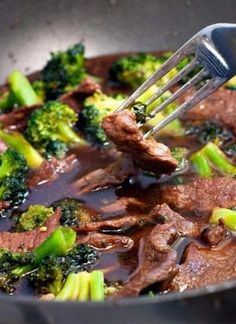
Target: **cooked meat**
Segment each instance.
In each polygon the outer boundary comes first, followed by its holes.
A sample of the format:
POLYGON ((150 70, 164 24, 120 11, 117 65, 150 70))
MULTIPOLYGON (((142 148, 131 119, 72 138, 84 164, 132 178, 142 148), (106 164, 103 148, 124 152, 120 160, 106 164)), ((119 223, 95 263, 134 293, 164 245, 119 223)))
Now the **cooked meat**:
POLYGON ((0 122, 3 127, 3 128, 7 128, 16 130, 21 131, 25 129, 27 122, 28 118, 32 111, 41 106, 39 105, 32 105, 34 106, 26 107, 21 107, 16 109, 9 113, 3 114, 0 115, 0 122))
POLYGON ((228 232, 225 227, 223 223, 214 226, 214 225, 207 228, 203 231, 201 237, 203 240, 205 242, 211 246, 215 246, 219 244, 228 234, 228 232))
POLYGON ((76 229, 77 232, 88 232, 101 231, 106 230, 106 231, 119 229, 120 230, 125 230, 133 226, 138 224, 142 219, 138 216, 124 216, 126 217, 104 220, 95 222, 91 222, 86 224, 80 224, 76 229))
POLYGON ((234 241, 229 240, 221 245, 211 249, 202 246, 196 243, 191 243, 186 249, 183 263, 180 265, 178 273, 171 283, 169 287, 170 291, 183 291, 188 289, 204 287, 231 279, 236 278, 236 270, 235 266, 236 262, 236 245, 234 241))
POLYGON ((180 211, 185 211, 190 212, 194 214, 199 217, 207 216, 215 207, 231 208, 236 206, 236 179, 228 177, 217 177, 212 179, 206 178, 196 178, 186 184, 176 185, 164 185, 161 190, 161 197, 163 201, 170 205, 174 209, 180 211))
POLYGON ((149 216, 150 219, 156 219, 165 224, 157 224, 148 237, 141 241, 139 253, 139 263, 138 267, 129 279, 129 281, 116 293, 111 298, 115 298, 137 296, 143 289, 155 283, 170 279, 176 274, 176 263, 177 253, 171 246, 179 236, 191 236, 195 237, 199 236, 201 232, 207 225, 203 223, 195 223, 186 219, 172 210, 165 204, 161 205, 157 205, 151 212, 149 216))
MULTIPOLYGON (((212 95, 185 114, 184 114, 183 118, 189 120, 213 120, 222 123, 236 134, 236 92, 221 87, 221 88, 216 91, 212 95)), ((189 91, 186 96, 189 97, 193 94, 193 91, 189 91)))
POLYGON ((31 251, 42 243, 60 224, 59 222, 61 213, 59 209, 45 222, 46 231, 43 231, 39 228, 31 231, 21 232, 0 232, 0 248, 2 248, 15 252, 31 251))
POLYGON ((42 164, 39 169, 37 169, 31 173, 29 178, 28 179, 27 183, 30 189, 37 185, 54 181, 57 177, 58 178, 61 173, 69 172, 74 165, 75 163, 75 157, 74 155, 70 155, 65 159, 60 161, 54 158, 50 160, 45 160, 42 164))
POLYGON ((101 209, 102 212, 105 213, 115 216, 124 214, 127 210, 136 209, 141 210, 145 208, 145 206, 144 202, 138 200, 138 199, 130 197, 122 197, 117 200, 107 205, 104 205, 101 209))
POLYGON ((134 165, 131 159, 124 156, 120 156, 117 160, 109 165, 103 169, 97 169, 87 174, 81 178, 73 184, 74 190, 79 192, 80 194, 92 191, 93 190, 103 188, 114 185, 118 185, 125 181, 129 176, 133 176, 137 173, 137 169, 134 165))
POLYGON ((175 229, 169 224, 162 225, 156 225, 148 237, 141 241, 139 252, 139 263, 138 267, 135 271, 130 277, 128 282, 117 292, 111 296, 112 300, 114 298, 129 297, 138 296, 141 290, 156 282, 160 282, 167 279, 171 277, 175 274, 176 270, 176 259, 177 255, 176 251, 171 248, 170 245, 175 239, 177 234, 175 229))
POLYGON ((73 109, 79 113, 82 109, 82 105, 83 101, 86 97, 91 95, 96 91, 101 89, 100 85, 93 80, 91 79, 87 79, 83 81, 82 81, 78 87, 74 90, 68 93, 67 93, 60 97, 60 101, 67 104, 73 109))
POLYGON ((207 224, 202 222, 194 222, 185 218, 179 214, 170 209, 168 205, 164 203, 153 208, 149 215, 150 219, 156 219, 163 223, 173 223, 177 230, 179 235, 186 236, 196 237, 199 236, 203 229, 207 228, 207 224))
POLYGON ((108 251, 115 249, 115 250, 124 251, 128 250, 132 248, 134 243, 132 239, 126 236, 116 235, 112 235, 97 233, 90 233, 84 237, 80 237, 77 239, 77 243, 83 243, 91 245, 97 249, 102 250, 110 250, 108 251))
POLYGON ((111 141, 117 146, 118 150, 125 153, 130 155, 134 160, 136 164, 142 168, 153 172, 157 174, 170 173, 174 171, 177 166, 177 161, 173 158, 169 149, 163 144, 156 142, 153 138, 145 139, 142 132, 137 126, 135 114, 132 112, 127 110, 123 110, 123 111, 111 114, 103 119, 102 126, 106 134, 111 141))
POLYGON ((10 207, 10 203, 6 201, 0 201, 0 211, 9 207, 10 207))

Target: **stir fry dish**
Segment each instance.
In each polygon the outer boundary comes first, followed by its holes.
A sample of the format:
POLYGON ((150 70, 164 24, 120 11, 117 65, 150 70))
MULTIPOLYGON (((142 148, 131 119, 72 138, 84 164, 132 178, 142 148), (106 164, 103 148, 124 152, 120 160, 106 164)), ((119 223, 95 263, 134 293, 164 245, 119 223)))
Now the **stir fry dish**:
MULTIPOLYGON (((115 54, 86 59, 84 45, 79 43, 64 51, 52 53, 42 71, 26 76, 18 70, 11 71, 5 84, 0 89, 0 293, 18 296, 23 295, 44 300, 69 301, 99 301, 142 296, 154 296, 211 286, 226 281, 236 279, 236 241, 234 233, 236 226, 236 83, 233 79, 193 109, 161 130, 156 137, 145 137, 144 133, 178 107, 185 98, 171 104, 153 118, 150 112, 172 94, 169 90, 149 106, 143 104, 162 84, 172 77, 186 64, 186 60, 143 94, 130 109, 117 110, 121 103, 158 68, 172 53, 147 53, 115 54)), ((198 89, 188 90, 187 97, 198 89)))

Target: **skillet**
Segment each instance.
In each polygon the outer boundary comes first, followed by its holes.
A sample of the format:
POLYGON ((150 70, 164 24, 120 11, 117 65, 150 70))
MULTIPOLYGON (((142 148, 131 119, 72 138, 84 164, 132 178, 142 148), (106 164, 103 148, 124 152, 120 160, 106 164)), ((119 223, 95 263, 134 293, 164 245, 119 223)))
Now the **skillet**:
MULTIPOLYGON (((64 48, 84 38, 88 56, 125 51, 147 51, 173 49, 177 48, 198 30, 207 25, 218 22, 236 22, 235 1, 201 0, 149 0, 145 2, 138 0, 43 0, 39 1, 23 0, 0 0, 0 83, 3 83, 6 76, 14 66, 27 73, 40 69, 47 59, 49 52, 64 48)), ((235 323, 234 300, 236 293, 236 282, 233 281, 216 286, 182 293, 175 293, 150 298, 144 297, 120 301, 113 304, 109 302, 90 304, 44 302, 23 297, 11 297, 0 294, 0 323, 6 324, 49 323, 111 323, 117 324, 134 323, 138 324, 149 323, 215 323, 235 323)))

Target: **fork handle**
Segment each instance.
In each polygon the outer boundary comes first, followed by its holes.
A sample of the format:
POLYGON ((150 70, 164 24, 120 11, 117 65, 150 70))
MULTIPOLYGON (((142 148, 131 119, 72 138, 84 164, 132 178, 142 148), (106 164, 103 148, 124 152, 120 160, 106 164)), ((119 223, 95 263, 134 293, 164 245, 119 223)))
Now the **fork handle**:
POLYGON ((236 24, 215 24, 217 25, 210 26, 205 29, 206 30, 206 34, 212 41, 217 49, 229 64, 230 68, 227 77, 230 78, 236 74, 236 24))

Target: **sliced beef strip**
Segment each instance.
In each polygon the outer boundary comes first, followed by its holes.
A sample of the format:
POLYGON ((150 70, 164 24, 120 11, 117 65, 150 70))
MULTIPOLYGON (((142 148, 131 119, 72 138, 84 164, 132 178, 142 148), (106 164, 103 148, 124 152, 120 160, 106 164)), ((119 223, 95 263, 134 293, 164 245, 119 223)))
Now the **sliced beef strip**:
POLYGON ((91 95, 96 91, 101 89, 100 85, 92 79, 88 78, 80 83, 80 84, 76 89, 71 92, 67 93, 60 97, 60 101, 67 104, 73 109, 77 112, 80 112, 82 109, 82 104, 85 98, 91 95))
POLYGON ((11 112, 10 113, 2 114, 0 116, 0 122, 3 128, 14 129, 12 130, 22 131, 25 129, 27 122, 27 121, 29 117, 32 112, 33 111, 41 106, 42 105, 36 104, 38 105, 33 105, 29 107, 21 107, 17 108, 11 112))
POLYGON ((118 185, 125 181, 129 176, 133 176, 137 173, 137 169, 134 165, 132 160, 125 156, 120 156, 117 160, 109 165, 105 168, 97 169, 87 174, 81 178, 73 184, 73 190, 78 192, 80 194, 92 191, 92 190, 99 189, 114 185, 118 185))
POLYGON ((144 210, 145 208, 145 203, 141 201, 136 198, 130 197, 122 197, 117 200, 109 204, 107 204, 103 206, 100 208, 101 212, 115 216, 121 215, 127 212, 127 210, 131 211, 132 210, 138 209, 139 210, 144 210))
MULTIPOLYGON (((222 123, 236 134, 236 92, 231 90, 226 89, 222 87, 219 89, 210 96, 188 112, 184 114, 183 119, 190 120, 213 120, 222 123)), ((183 99, 185 100, 193 95, 194 90, 187 92, 185 97, 183 99)))
POLYGON ((136 117, 134 113, 128 110, 123 110, 123 111, 111 114, 103 119, 102 126, 109 139, 116 145, 118 150, 130 155, 134 160, 136 164, 145 170, 151 171, 157 174, 170 173, 174 171, 178 163, 172 156, 170 150, 163 144, 156 142, 153 138, 145 139, 142 132, 138 127, 136 121, 136 117))
POLYGON ((119 291, 114 294, 111 298, 116 298, 136 296, 145 288, 157 282, 161 282, 165 280, 168 280, 176 274, 177 268, 176 263, 177 257, 177 253, 171 246, 179 236, 190 236, 197 237, 206 226, 206 224, 200 224, 187 220, 180 215, 173 211, 165 204, 161 205, 157 205, 150 213, 149 218, 158 220, 161 224, 157 224, 153 229, 149 236, 142 240, 139 249, 139 264, 136 270, 130 277, 128 281, 119 291))
POLYGON ((202 232, 201 237, 204 242, 211 246, 216 246, 225 238, 229 235, 229 233, 226 229, 223 222, 218 225, 213 225, 207 228, 202 232))
POLYGON ((132 239, 126 236, 116 235, 112 235, 97 233, 89 233, 89 234, 83 237, 78 236, 77 243, 83 243, 88 244, 100 250, 107 251, 115 250, 124 251, 130 250, 133 246, 134 243, 132 239))
POLYGON ((193 213, 196 217, 204 217, 209 215, 212 210, 216 207, 231 208, 236 206, 236 179, 229 177, 218 177, 210 179, 208 178, 202 178, 198 177, 186 184, 176 185, 164 185, 161 190, 161 200, 165 202, 169 205, 174 209, 178 211, 185 211, 193 213))
POLYGON ((31 231, 21 232, 0 232, 0 248, 2 248, 15 252, 31 251, 41 244, 60 224, 59 220, 60 220, 61 213, 58 208, 53 215, 49 218, 45 224, 46 230, 47 231, 43 231, 39 228, 31 231))
POLYGON ((61 173, 69 172, 76 162, 76 159, 74 155, 70 155, 63 160, 58 160, 54 158, 50 160, 45 160, 38 169, 34 170, 29 176, 27 180, 27 184, 29 188, 32 188, 36 186, 47 182, 51 182, 58 178, 61 173))
MULTIPOLYGON (((141 241, 139 252, 139 264, 136 270, 130 277, 128 281, 119 291, 114 294, 111 298, 115 298, 136 296, 145 288, 157 282, 162 282, 171 280, 176 274, 178 270, 176 265, 177 257, 177 253, 171 246, 178 237, 183 236, 197 237, 201 236, 202 232, 210 226, 205 223, 197 223, 186 219, 169 208, 167 204, 163 204, 161 205, 157 205, 149 214, 148 218, 157 220, 162 224, 157 224, 153 229, 149 236, 141 241)), ((208 233, 209 244, 216 244, 216 237, 218 243, 224 239, 226 235, 226 231, 225 230, 217 232, 215 225, 213 231, 215 235, 208 233)))
POLYGON ((190 289, 204 287, 236 278, 236 246, 235 242, 230 239, 211 249, 196 243, 190 243, 185 252, 184 262, 179 267, 179 271, 168 287, 170 291, 182 291, 190 289))
POLYGON ((98 231, 121 230, 125 230, 135 225, 137 225, 144 220, 144 219, 139 216, 125 216, 125 217, 110 219, 100 221, 92 222, 85 224, 80 224, 76 229, 77 232, 91 232, 98 231))

